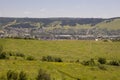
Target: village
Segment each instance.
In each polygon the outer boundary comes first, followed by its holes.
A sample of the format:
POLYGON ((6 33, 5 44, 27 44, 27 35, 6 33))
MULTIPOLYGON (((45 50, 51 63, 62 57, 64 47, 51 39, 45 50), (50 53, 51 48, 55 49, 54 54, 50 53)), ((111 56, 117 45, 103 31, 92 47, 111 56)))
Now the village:
POLYGON ((120 36, 119 34, 117 35, 103 35, 97 34, 99 35, 91 34, 84 34, 86 33, 85 31, 81 34, 73 34, 67 33, 61 34, 61 33, 59 34, 54 32, 48 31, 45 30, 47 29, 37 28, 17 28, 7 27, 2 30, 0 30, 0 38, 20 38, 31 39, 46 40, 65 40, 63 39, 70 40, 96 40, 96 41, 104 39, 116 40, 120 40, 120 36))

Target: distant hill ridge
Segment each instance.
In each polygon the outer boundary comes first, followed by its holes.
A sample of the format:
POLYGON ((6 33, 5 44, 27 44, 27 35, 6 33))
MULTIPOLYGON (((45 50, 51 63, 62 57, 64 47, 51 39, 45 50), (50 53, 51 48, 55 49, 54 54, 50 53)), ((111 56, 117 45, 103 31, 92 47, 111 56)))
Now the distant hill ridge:
POLYGON ((98 18, 16 18, 4 17, 0 17, 0 22, 1 24, 5 24, 11 22, 13 22, 15 19, 17 23, 26 22, 34 22, 32 23, 36 22, 34 23, 39 22, 41 22, 45 24, 43 25, 47 25, 55 21, 60 21, 62 26, 66 25, 75 26, 77 24, 82 24, 80 25, 85 24, 92 24, 93 25, 101 22, 105 20, 109 20, 108 19, 98 18))
POLYGON ((97 24, 105 21, 109 22, 115 20, 116 19, 120 19, 120 17, 110 18, 106 19, 108 18, 19 18, 5 17, 0 17, 0 23, 1 27, 3 25, 9 24, 8 23, 16 21, 16 23, 23 23, 27 22, 32 23, 43 23, 43 26, 46 26, 56 21, 60 22, 60 25, 63 26, 67 25, 71 26, 75 26, 77 24, 84 25, 85 24, 89 24, 93 26, 97 24))
POLYGON ((120 17, 108 18, 20 18, 4 17, 0 17, 0 29, 4 31, 7 34, 3 34, 6 36, 13 37, 25 37, 27 34, 27 37, 32 37, 43 38, 48 39, 55 38, 57 34, 57 36, 58 37, 60 37, 62 36, 58 36, 59 35, 63 35, 62 38, 66 37, 68 39, 73 39, 73 38, 77 39, 79 37, 75 35, 90 35, 92 35, 95 39, 96 35, 97 37, 102 36, 116 36, 120 37, 120 17), (72 38, 68 38, 68 36, 63 36, 65 35, 74 35, 72 38))

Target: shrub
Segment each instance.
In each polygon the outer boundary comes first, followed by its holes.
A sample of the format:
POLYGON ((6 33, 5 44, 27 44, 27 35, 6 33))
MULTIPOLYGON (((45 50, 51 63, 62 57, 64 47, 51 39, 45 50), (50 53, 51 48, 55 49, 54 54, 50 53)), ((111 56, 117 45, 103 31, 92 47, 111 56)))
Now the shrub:
POLYGON ((55 62, 63 62, 61 58, 55 58, 55 62))
POLYGON ((9 51, 10 52, 3 52, 3 50, 0 54, 0 59, 9 59, 9 56, 13 56, 20 57, 25 57, 25 55, 21 53, 17 52, 13 52, 9 51))
POLYGON ((104 58, 99 58, 98 61, 100 64, 105 64, 106 63, 106 59, 104 58))
POLYGON ((79 78, 77 78, 77 80, 82 80, 79 78))
POLYGON ((32 56, 29 56, 25 59, 31 61, 36 59, 32 56))
POLYGON ((20 57, 25 57, 25 55, 24 54, 19 52, 14 52, 11 51, 7 52, 7 55, 11 56, 20 57))
POLYGON ((27 80, 27 76, 25 72, 21 71, 19 74, 19 79, 17 80, 27 80))
POLYGON ((10 51, 8 52, 7 52, 9 56, 15 56, 14 52, 10 51))
POLYGON ((82 64, 87 66, 88 65, 94 66, 95 64, 95 63, 94 59, 91 59, 87 61, 83 61, 82 64))
POLYGON ((61 58, 49 56, 43 56, 42 59, 42 61, 53 62, 63 62, 61 58))
POLYGON ((120 62, 116 60, 113 60, 109 62, 109 65, 120 66, 120 62))
POLYGON ((3 46, 0 46, 0 59, 6 59, 7 57, 7 56, 6 52, 3 52, 3 46))
POLYGON ((7 53, 6 52, 2 52, 1 54, 0 52, 0 59, 7 59, 7 53))
POLYGON ((49 61, 47 62, 53 61, 51 56, 43 56, 42 59, 42 61, 49 61))
POLYGON ((36 80, 51 80, 50 76, 47 72, 46 74, 46 71, 45 71, 41 69, 40 69, 36 78, 36 80))
MULTIPOLYGON (((15 71, 9 70, 7 73, 7 80, 27 80, 27 76, 25 72, 21 71, 22 72, 18 73, 15 71)), ((6 80, 6 79, 5 78, 5 80, 6 80)))
POLYGON ((81 62, 79 60, 79 59, 74 62, 78 63, 81 62))
POLYGON ((17 51, 15 55, 19 57, 24 57, 26 56, 22 53, 18 52, 17 51))
POLYGON ((7 73, 7 80, 17 80, 18 78, 18 73, 14 71, 9 70, 7 73))

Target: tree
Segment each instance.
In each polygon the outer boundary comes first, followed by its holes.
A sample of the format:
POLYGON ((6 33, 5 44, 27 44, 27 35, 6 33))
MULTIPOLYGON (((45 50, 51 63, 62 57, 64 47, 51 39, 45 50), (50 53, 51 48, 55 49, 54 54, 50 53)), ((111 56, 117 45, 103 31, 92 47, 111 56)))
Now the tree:
POLYGON ((25 72, 21 71, 19 75, 19 80, 27 80, 27 76, 25 72))
POLYGON ((38 71, 38 74, 36 78, 36 80, 51 80, 50 75, 47 73, 45 73, 47 72, 41 69, 38 71))
POLYGON ((90 66, 94 66, 95 64, 95 62, 93 58, 89 59, 91 60, 83 61, 82 63, 83 65, 90 66))
POLYGON ((106 63, 106 59, 104 58, 99 58, 98 61, 100 64, 105 64, 106 63))
POLYGON ((7 80, 17 80, 18 78, 18 73, 14 71, 9 70, 7 73, 7 80))
POLYGON ((6 52, 1 52, 0 55, 0 59, 6 59, 7 57, 7 56, 6 52))
POLYGON ((120 61, 114 60, 113 60, 109 62, 109 65, 118 66, 120 66, 120 61))

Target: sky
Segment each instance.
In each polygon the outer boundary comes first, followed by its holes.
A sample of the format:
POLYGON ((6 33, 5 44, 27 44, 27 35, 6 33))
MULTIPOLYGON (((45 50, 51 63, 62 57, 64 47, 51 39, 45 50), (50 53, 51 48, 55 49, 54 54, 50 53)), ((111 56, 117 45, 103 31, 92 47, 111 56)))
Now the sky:
POLYGON ((0 0, 0 17, 29 17, 40 18, 57 17, 65 17, 86 18, 107 18, 116 17, 120 17, 120 0, 0 0))

